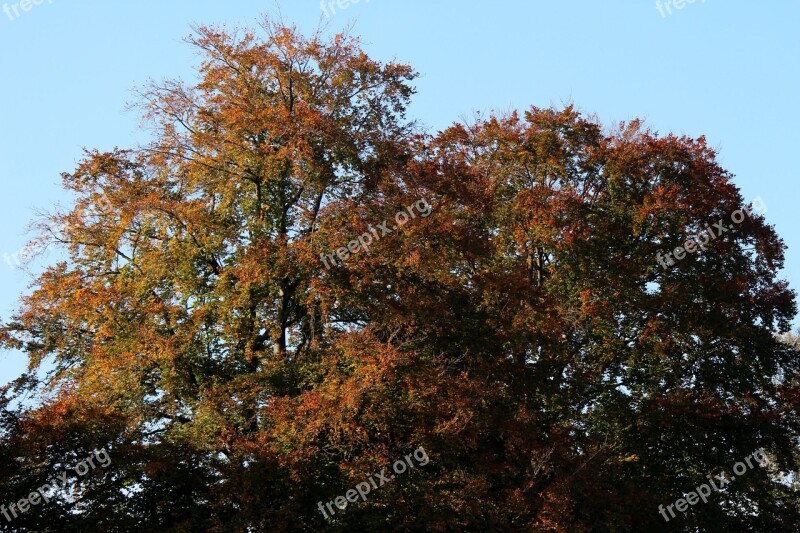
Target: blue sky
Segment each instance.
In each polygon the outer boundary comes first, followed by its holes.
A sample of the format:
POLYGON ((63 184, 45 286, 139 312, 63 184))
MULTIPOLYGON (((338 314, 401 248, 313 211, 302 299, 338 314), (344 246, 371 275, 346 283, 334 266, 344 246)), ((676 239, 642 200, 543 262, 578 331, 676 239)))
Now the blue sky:
MULTIPOLYGON (((342 9, 334 2, 327 19, 318 0, 251 1, 127 0, 39 0, 39 5, 0 0, 0 38, 0 64, 6 81, 0 85, 0 221, 0 318, 7 319, 31 280, 13 267, 15 257, 30 235, 25 229, 36 208, 47 208, 67 198, 60 188, 60 172, 73 170, 83 147, 106 149, 132 146, 147 138, 137 130, 138 116, 124 109, 135 98, 132 89, 152 78, 179 77, 190 80, 197 55, 183 40, 193 24, 254 24, 261 14, 282 11, 283 17, 309 32, 325 19, 332 34, 351 23, 372 57, 410 62, 421 75, 411 112, 434 132, 475 111, 522 109, 572 102, 585 113, 597 113, 606 124, 641 116, 656 131, 707 137, 709 144, 720 149, 720 162, 733 174, 746 199, 760 196, 767 205, 767 218, 789 246, 784 277, 800 288, 800 215, 796 201, 799 107, 800 1, 698 0, 690 4, 674 0, 660 12, 654 0, 506 0, 482 1, 422 0, 364 0, 342 9)), ((26 364, 20 353, 0 353, 0 384, 18 376, 26 364)))

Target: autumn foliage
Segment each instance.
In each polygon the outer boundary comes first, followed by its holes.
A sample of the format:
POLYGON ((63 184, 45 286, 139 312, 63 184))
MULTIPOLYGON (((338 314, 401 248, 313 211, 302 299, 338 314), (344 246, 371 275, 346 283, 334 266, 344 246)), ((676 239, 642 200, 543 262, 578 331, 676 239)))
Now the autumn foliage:
POLYGON ((430 135, 405 116, 416 74, 408 65, 371 60, 353 37, 303 36, 294 28, 266 21, 261 32, 234 34, 202 27, 190 41, 202 53, 197 82, 164 81, 141 90, 141 109, 154 138, 145 148, 88 153, 75 170, 62 176, 75 204, 40 221, 39 247, 58 245, 65 259, 47 268, 0 333, 0 342, 28 354, 31 371, 7 390, 2 409, 0 496, 14 502, 95 449, 108 448, 112 466, 73 481, 68 492, 0 527, 37 531, 501 531, 790 530, 798 524, 798 495, 779 473, 795 472, 800 402, 799 351, 775 336, 788 330, 796 311, 793 292, 778 277, 784 245, 762 216, 749 218, 705 249, 664 270, 655 257, 746 204, 704 140, 656 134, 635 121, 608 130, 571 107, 488 116, 430 135), (657 510, 761 447, 770 455, 769 467, 756 469, 667 525, 657 510), (431 461, 325 520, 318 507, 422 445, 431 461), (320 259, 422 198, 433 209, 328 270, 320 259))

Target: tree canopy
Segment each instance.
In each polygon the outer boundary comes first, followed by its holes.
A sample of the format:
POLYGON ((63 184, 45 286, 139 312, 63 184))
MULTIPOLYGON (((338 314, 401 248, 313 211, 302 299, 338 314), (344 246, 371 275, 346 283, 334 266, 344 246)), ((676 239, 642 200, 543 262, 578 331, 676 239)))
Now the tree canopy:
POLYGON ((800 515, 796 489, 780 475, 797 471, 800 394, 798 344, 781 340, 796 312, 794 294, 779 277, 785 246, 763 216, 753 211, 703 138, 657 134, 635 120, 609 129, 569 106, 488 115, 430 134, 406 116, 416 73, 408 64, 372 60, 353 36, 303 35, 294 27, 266 21, 260 30, 237 33, 202 26, 189 41, 201 54, 197 82, 157 81, 141 91, 140 107, 153 140, 145 147, 88 152, 75 170, 62 175, 75 204, 39 221, 38 247, 57 245, 66 255, 36 278, 20 309, 0 329, 2 346, 27 353, 31 370, 3 392, 0 494, 12 503, 67 470, 68 488, 0 527, 33 531, 492 531, 793 530, 800 515), (657 510, 761 448, 770 459, 667 524, 657 510), (318 508, 420 447, 431 459, 327 518, 318 508), (701 249, 664 268, 657 257, 736 211, 749 215, 701 249), (108 449, 111 465, 80 477, 72 466, 100 448, 108 449), (365 234, 373 235, 368 246, 352 247, 365 234), (11 402, 32 394, 36 403, 11 402))

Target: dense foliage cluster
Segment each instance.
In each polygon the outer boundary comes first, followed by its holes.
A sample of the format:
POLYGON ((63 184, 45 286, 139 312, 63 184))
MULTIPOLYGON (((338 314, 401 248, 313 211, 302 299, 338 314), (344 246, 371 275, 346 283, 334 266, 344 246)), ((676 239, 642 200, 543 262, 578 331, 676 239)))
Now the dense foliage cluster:
POLYGON ((66 259, 46 269, 0 333, 0 343, 28 354, 31 371, 4 392, 0 449, 0 503, 18 501, 65 469, 71 473, 63 492, 0 527, 39 531, 501 531, 788 530, 798 524, 798 494, 780 474, 797 471, 800 394, 798 350, 776 336, 788 330, 795 311, 794 295, 778 277, 784 245, 762 216, 749 217, 703 251, 663 269, 655 257, 746 204, 704 139, 657 135, 635 121, 609 131, 570 107, 488 116, 427 135, 405 116, 416 74, 408 65, 370 60, 353 37, 302 36, 295 28, 266 22, 263 31, 236 36, 214 28, 200 28, 191 42, 203 53, 196 85, 170 80, 142 90, 142 107, 154 138, 144 149, 89 152, 75 171, 62 175, 75 205, 42 221, 39 245, 61 244, 66 259), (762 447, 770 459, 667 525, 657 509, 762 447), (326 519, 318 507, 421 446, 431 460, 326 519), (398 228, 327 269, 320 256, 335 252, 385 220, 398 228), (112 464, 80 478, 70 468, 99 448, 107 448, 112 464), (431 212, 397 226, 397 214, 424 199, 431 212))

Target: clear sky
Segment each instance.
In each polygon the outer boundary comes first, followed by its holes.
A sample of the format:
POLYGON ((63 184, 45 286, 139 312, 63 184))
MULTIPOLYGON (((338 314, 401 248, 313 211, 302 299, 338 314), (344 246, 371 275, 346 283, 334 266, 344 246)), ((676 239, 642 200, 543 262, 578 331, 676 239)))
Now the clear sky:
MULTIPOLYGON (((720 149, 720 162, 733 174, 746 199, 760 196, 768 206, 766 216, 789 246, 784 276, 794 288, 800 287, 800 207, 795 204, 797 197, 800 96, 800 3, 796 0, 674 0, 658 9, 655 0, 461 0, 362 0, 356 4, 326 5, 327 19, 318 0, 233 0, 228 2, 201 0, 34 0, 0 0, 0 51, 4 83, 0 84, 0 215, 0 318, 7 319, 31 280, 12 266, 30 234, 25 231, 37 208, 47 208, 66 197, 60 186, 60 172, 73 170, 83 147, 104 149, 133 146, 147 138, 137 130, 138 116, 124 109, 134 98, 132 89, 152 78, 179 77, 190 79, 198 57, 183 41, 192 24, 254 24, 260 15, 281 10, 284 18, 310 33, 322 19, 328 21, 331 34, 352 23, 371 57, 409 62, 421 73, 411 113, 434 131, 476 111, 520 109, 572 102, 585 113, 597 113, 606 124, 641 116, 656 131, 707 137, 709 144, 720 149)), ((6 383, 21 373, 25 363, 20 353, 0 353, 0 383, 6 383)))

